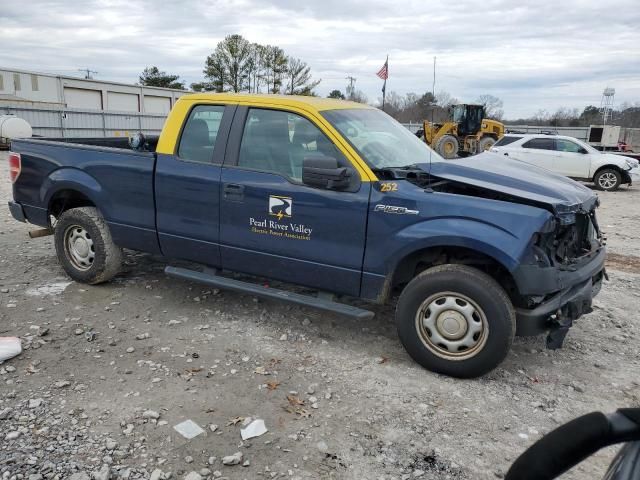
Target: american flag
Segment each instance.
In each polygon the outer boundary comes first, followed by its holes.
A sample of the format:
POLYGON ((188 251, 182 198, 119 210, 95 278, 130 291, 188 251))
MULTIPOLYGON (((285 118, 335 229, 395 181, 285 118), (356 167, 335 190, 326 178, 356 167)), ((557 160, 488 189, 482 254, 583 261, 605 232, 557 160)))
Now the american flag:
POLYGON ((388 78, 388 57, 384 64, 382 67, 376 74, 378 77, 384 80, 387 80, 388 78))

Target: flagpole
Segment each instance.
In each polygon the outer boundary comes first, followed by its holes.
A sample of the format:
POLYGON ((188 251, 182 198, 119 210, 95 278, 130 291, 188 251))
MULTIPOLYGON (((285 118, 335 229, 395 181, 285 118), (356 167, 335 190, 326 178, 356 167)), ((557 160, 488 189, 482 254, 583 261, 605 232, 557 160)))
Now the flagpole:
POLYGON ((384 81, 382 90, 383 94, 382 110, 384 111, 385 106, 386 90, 386 86, 388 74, 388 55, 387 55, 385 63, 387 70, 384 81))

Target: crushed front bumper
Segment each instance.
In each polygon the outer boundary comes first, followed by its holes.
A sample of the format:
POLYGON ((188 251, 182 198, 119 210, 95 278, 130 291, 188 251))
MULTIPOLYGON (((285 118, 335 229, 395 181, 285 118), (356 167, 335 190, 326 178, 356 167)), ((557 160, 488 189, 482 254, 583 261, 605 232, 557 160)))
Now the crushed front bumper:
POLYGON ((605 248, 601 248, 584 264, 571 271, 556 272, 552 279, 548 272, 533 277, 537 280, 537 287, 529 286, 533 290, 548 288, 554 284, 560 286, 559 290, 532 309, 520 308, 516 309, 517 324, 516 329, 516 335, 527 336, 549 332, 546 345, 550 348, 559 348, 568 330, 579 317, 592 311, 592 300, 600 290, 606 274, 604 264, 606 253, 605 248), (547 283, 538 283, 545 279, 547 283))

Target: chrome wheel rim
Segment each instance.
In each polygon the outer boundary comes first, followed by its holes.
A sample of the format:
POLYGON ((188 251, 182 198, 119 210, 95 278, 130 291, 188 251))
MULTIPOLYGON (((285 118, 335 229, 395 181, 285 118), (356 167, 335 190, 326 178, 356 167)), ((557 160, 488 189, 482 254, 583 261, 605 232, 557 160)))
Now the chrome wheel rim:
POLYGON ((484 311, 472 300, 463 294, 450 292, 441 292, 428 297, 420 306, 416 315, 416 328, 424 345, 434 354, 448 360, 464 360, 474 356, 484 348, 488 335, 488 323, 484 311))
POLYGON ((598 181, 599 181, 600 186, 604 189, 608 189, 612 188, 616 185, 617 181, 616 175, 610 172, 606 172, 602 174, 601 174, 598 181))
POLYGON ((64 242, 65 252, 67 257, 76 269, 83 271, 89 270, 93 264, 95 257, 95 249, 93 240, 87 230, 82 227, 77 225, 67 227, 64 236, 64 242))

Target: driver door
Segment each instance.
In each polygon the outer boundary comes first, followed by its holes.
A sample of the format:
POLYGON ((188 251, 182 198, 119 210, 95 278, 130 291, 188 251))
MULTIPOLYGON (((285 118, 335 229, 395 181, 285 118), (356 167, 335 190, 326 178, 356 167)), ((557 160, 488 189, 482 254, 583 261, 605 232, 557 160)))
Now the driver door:
POLYGON ((554 171, 563 175, 574 178, 588 178, 590 173, 590 157, 587 151, 582 147, 576 143, 567 139, 556 138, 556 155, 554 171))
POLYGON ((365 241, 370 183, 361 181, 357 171, 341 151, 312 119, 295 112, 273 109, 239 107, 236 113, 221 175, 220 247, 223 268, 271 278, 324 290, 351 295, 359 296, 365 241), (353 185, 345 190, 331 190, 312 187, 302 183, 302 165, 305 157, 321 155, 336 158, 341 165, 352 169, 353 185))

